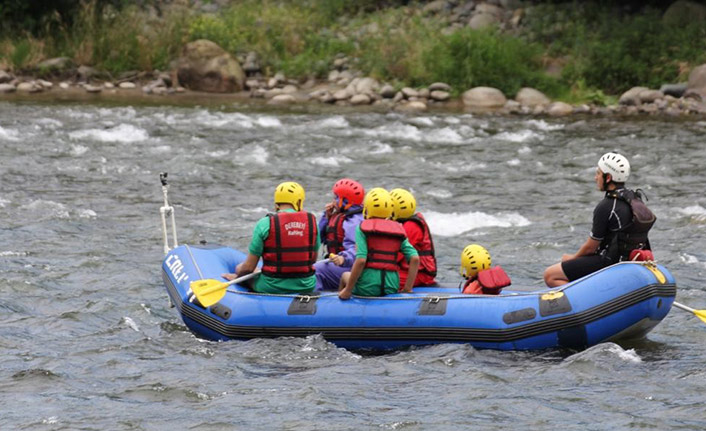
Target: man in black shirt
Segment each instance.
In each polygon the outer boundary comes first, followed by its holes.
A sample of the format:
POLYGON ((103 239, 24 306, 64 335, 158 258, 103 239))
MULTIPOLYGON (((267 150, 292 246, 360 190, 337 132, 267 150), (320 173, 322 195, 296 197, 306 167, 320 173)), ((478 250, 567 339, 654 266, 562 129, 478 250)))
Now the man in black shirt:
POLYGON ((629 228, 632 222, 632 211, 630 206, 625 200, 616 198, 618 194, 622 193, 630 173, 630 166, 627 158, 619 154, 610 152, 603 155, 599 161, 595 176, 595 181, 599 190, 606 192, 604 199, 594 208, 592 229, 589 237, 575 254, 564 254, 560 262, 547 268, 544 273, 544 280, 548 287, 557 287, 582 277, 619 261, 621 257, 616 244, 617 234, 629 228))

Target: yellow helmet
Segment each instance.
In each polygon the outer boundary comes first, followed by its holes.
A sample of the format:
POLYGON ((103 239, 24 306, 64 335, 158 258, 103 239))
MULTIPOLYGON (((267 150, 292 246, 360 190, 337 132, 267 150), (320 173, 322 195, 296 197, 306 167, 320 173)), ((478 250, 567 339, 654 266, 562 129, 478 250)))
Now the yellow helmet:
POLYGON ((391 217, 393 213, 393 209, 391 199, 389 194, 385 189, 377 187, 379 188, 374 188, 367 193, 364 199, 363 206, 363 214, 365 219, 368 219, 372 217, 387 219, 391 217))
POLYGON ((274 201, 275 205, 284 203, 292 205, 296 211, 301 211, 302 209, 305 197, 305 192, 303 187, 299 184, 295 182, 283 182, 276 187, 274 194, 274 201))
POLYGON ((476 276, 480 271, 491 268, 491 257, 488 251, 483 247, 477 244, 472 244, 465 247, 461 254, 461 267, 460 274, 466 278, 470 278, 476 276))
POLYGON ((389 193, 392 200, 393 208, 394 212, 393 219, 407 219, 414 215, 416 211, 416 201, 413 195, 405 189, 398 188, 390 191, 389 193))

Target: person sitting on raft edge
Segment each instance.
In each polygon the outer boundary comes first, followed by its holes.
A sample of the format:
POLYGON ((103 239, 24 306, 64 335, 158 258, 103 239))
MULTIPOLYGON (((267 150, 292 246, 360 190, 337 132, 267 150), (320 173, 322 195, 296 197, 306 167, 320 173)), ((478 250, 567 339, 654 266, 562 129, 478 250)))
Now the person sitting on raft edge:
POLYGON ((557 287, 580 278, 623 260, 653 260, 648 233, 657 219, 642 201, 641 190, 634 191, 624 188, 630 174, 630 165, 626 156, 613 152, 608 152, 599 159, 594 179, 598 190, 606 193, 594 210, 592 227, 589 237, 574 255, 564 254, 559 262, 547 268, 544 273, 544 281, 548 287, 557 287))
MULTIPOLYGON (((390 191, 393 205, 393 219, 402 224, 409 242, 418 252, 420 259, 420 265, 413 286, 433 286, 437 285, 435 278, 437 274, 437 264, 432 236, 428 225, 423 215, 416 211, 416 200, 412 193, 404 189, 398 188, 390 191)), ((407 279, 409 266, 403 255, 399 254, 398 257, 400 268, 399 274, 400 278, 400 291, 404 286, 407 279)))
POLYGON ((237 266, 234 274, 222 274, 225 279, 230 280, 254 272, 261 256, 263 260, 262 273, 253 284, 253 290, 259 293, 282 294, 308 294, 313 292, 315 286, 314 265, 320 244, 315 215, 303 211, 305 192, 303 187, 295 182, 283 182, 276 187, 274 194, 274 203, 275 213, 268 214, 256 223, 246 259, 237 266))
POLYGON ((319 227, 322 243, 326 247, 327 255, 337 255, 328 262, 320 261, 314 264, 316 280, 316 291, 328 290, 337 291, 342 274, 351 270, 355 257, 355 235, 356 229, 363 220, 362 207, 365 194, 363 186, 359 182, 346 178, 337 181, 332 188, 334 200, 326 204, 323 214, 319 222, 319 227))
POLYGON ((419 257, 417 252, 407 239, 402 225, 390 219, 393 214, 392 202, 389 194, 384 188, 374 188, 368 192, 364 199, 363 210, 364 221, 356 228, 356 259, 350 272, 345 272, 342 276, 339 291, 339 298, 346 301, 354 294, 360 296, 383 296, 389 294, 397 293, 399 289, 399 265, 397 256, 400 251, 409 261, 408 279, 402 291, 408 293, 412 292, 413 283, 416 276, 419 264, 419 257))
POLYGON ((461 254, 461 266, 460 273, 465 279, 459 287, 463 294, 476 294, 497 295, 501 292, 502 288, 511 285, 510 278, 500 266, 491 267, 492 261, 490 254, 485 248, 477 244, 470 244, 464 248, 461 254))

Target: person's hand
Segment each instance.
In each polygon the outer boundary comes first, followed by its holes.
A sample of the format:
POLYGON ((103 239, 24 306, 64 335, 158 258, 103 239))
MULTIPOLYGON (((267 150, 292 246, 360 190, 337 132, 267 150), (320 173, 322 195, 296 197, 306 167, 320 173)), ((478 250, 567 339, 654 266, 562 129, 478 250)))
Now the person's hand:
POLYGON ((342 266, 345 260, 343 256, 339 255, 331 254, 330 257, 330 261, 336 265, 338 266, 342 266))
POLYGON ((338 295, 341 300, 347 300, 351 298, 352 294, 352 289, 348 289, 347 287, 340 291, 338 295))
POLYGON ((237 274, 229 273, 225 273, 221 275, 223 276, 222 277, 229 281, 233 280, 233 279, 237 278, 237 274))
POLYGON ((401 293, 412 293, 413 291, 414 290, 410 287, 411 288, 403 288, 398 291, 401 293))
POLYGON ((575 257, 575 255, 571 254, 563 254, 561 260, 561 262, 563 262, 574 259, 575 257))
POLYGON ((326 217, 329 218, 333 215, 336 209, 335 202, 336 201, 332 201, 326 204, 324 209, 326 217))

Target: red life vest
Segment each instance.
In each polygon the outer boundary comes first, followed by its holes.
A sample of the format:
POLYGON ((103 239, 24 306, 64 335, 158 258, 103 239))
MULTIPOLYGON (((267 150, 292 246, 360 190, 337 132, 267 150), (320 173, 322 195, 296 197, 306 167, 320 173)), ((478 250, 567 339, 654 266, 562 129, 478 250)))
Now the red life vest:
MULTIPOLYGON (((421 213, 417 213, 410 218, 403 220, 398 220, 404 225, 408 223, 415 223, 422 229, 422 238, 419 242, 411 244, 418 252, 420 259, 420 263, 418 273, 425 274, 433 279, 437 274, 437 265, 433 241, 429 227, 421 213)), ((404 256, 400 255, 400 265, 402 271, 408 271, 409 265, 404 256)))
POLYGON ((406 237, 404 229, 402 225, 395 221, 383 219, 367 219, 362 222, 360 226, 362 232, 366 234, 368 251, 365 268, 370 268, 391 271, 399 271, 399 267, 397 258, 402 242, 406 237))
POLYGON ((313 265, 316 261, 317 250, 315 248, 317 232, 316 221, 312 214, 301 211, 299 212, 280 212, 273 214, 268 214, 270 221, 270 228, 268 236, 264 243, 262 272, 266 275, 277 278, 301 278, 313 275, 314 271, 313 265))
POLYGON ((345 237, 345 232, 343 228, 343 223, 352 215, 357 214, 362 212, 362 208, 357 208, 355 209, 338 213, 329 218, 326 230, 325 242, 327 247, 328 253, 338 254, 345 250, 343 246, 343 242, 345 237))
POLYGON ((509 277, 506 273, 499 265, 479 272, 476 278, 468 279, 464 285, 462 293, 467 294, 480 294, 495 295, 499 294, 503 287, 509 286, 511 282, 509 277))

